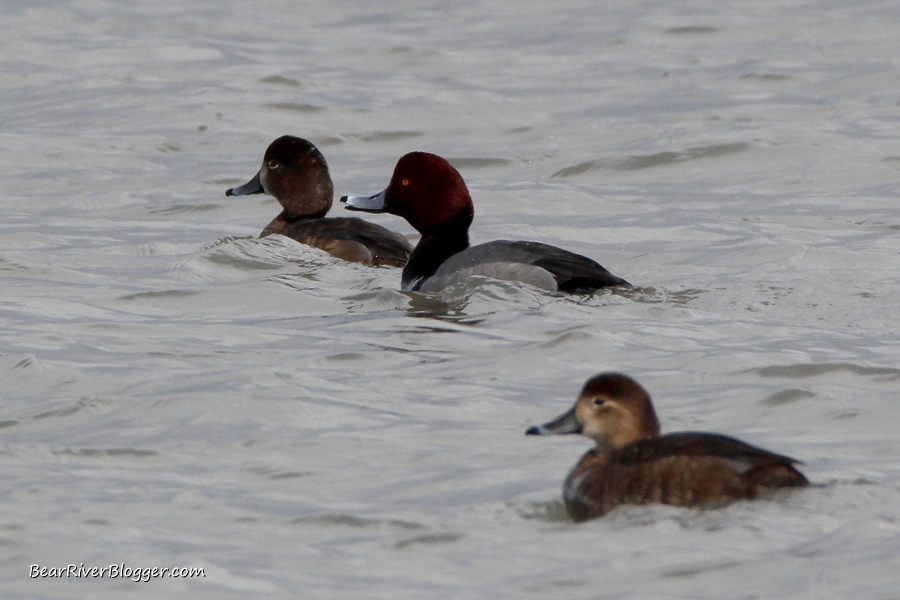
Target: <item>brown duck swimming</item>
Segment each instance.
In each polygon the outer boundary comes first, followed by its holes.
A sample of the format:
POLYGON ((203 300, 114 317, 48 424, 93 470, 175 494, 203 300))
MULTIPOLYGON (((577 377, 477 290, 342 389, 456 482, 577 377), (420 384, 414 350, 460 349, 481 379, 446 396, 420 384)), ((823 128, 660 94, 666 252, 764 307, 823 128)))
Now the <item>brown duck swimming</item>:
POLYGON ((260 170, 247 184, 226 190, 226 197, 265 193, 275 197, 284 209, 261 233, 260 237, 276 234, 287 236, 301 243, 321 249, 336 257, 349 261, 372 265, 404 266, 412 250, 412 246, 405 237, 380 226, 357 218, 325 218, 333 203, 333 185, 325 158, 313 144, 304 139, 291 136, 282 136, 271 143, 266 151, 260 170))
POLYGON ((577 433, 592 438, 597 445, 583 456, 569 474, 564 485, 564 502, 570 515, 576 522, 599 517, 621 504, 665 503, 674 505, 704 507, 719 506, 738 499, 752 499, 777 488, 806 486, 809 481, 794 466, 798 461, 745 443, 733 438, 713 433, 683 432, 659 436, 659 425, 649 394, 633 378, 617 373, 603 373, 588 380, 573 408, 553 421, 530 429, 525 433, 532 435, 577 433))

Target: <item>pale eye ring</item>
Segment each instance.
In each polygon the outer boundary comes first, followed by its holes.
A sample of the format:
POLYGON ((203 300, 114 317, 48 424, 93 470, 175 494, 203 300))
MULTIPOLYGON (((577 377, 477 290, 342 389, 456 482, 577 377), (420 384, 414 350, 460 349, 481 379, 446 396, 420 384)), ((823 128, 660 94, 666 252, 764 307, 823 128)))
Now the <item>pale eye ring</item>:
POLYGON ((270 159, 267 163, 267 167, 272 170, 278 169, 280 165, 278 161, 273 159, 270 159))

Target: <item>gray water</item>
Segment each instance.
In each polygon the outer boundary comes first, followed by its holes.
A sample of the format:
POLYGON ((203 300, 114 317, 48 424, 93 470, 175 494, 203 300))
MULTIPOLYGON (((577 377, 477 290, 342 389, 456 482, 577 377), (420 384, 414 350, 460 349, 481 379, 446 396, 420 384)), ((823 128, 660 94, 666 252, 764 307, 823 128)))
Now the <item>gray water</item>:
MULTIPOLYGON (((900 310, 900 7, 894 2, 505 1, 501 2, 129 2, 61 0, 6 3, 0 8, 0 176, 0 375, 0 566, 5 598, 170 598, 599 599, 900 598, 900 449, 897 444, 900 310), (422 149, 449 157, 468 181, 476 206, 472 242, 508 237, 549 242, 586 254, 640 287, 633 291, 562 298, 504 282, 475 281, 434 296, 400 292, 398 270, 350 265, 281 237, 254 239, 279 208, 269 197, 224 198, 224 190, 253 176, 271 139, 289 133, 311 139, 329 159, 338 195, 382 190, 401 154, 422 149), (720 431, 801 459, 814 487, 713 511, 629 506, 578 526, 565 518, 561 480, 589 443, 582 438, 526 438, 523 431, 566 410, 586 378, 606 369, 630 373, 653 393, 663 428, 720 431), (203 569, 203 577, 31 578, 30 568, 68 566, 203 569)), ((415 237, 407 223, 387 214, 370 219, 415 237)))

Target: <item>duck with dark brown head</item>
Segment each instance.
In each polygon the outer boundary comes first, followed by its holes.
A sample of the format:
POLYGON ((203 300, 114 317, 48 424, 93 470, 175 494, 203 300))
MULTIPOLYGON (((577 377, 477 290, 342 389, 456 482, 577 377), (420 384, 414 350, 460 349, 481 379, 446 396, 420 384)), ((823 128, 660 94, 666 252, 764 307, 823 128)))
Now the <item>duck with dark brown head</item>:
POLYGON ((260 237, 276 234, 281 234, 298 242, 318 248, 344 260, 372 265, 404 266, 412 250, 412 246, 404 236, 358 218, 325 218, 333 203, 333 185, 325 158, 313 144, 304 139, 287 135, 274 140, 267 149, 259 172, 248 183, 226 190, 226 196, 238 196, 264 193, 275 197, 284 209, 261 233, 260 237))

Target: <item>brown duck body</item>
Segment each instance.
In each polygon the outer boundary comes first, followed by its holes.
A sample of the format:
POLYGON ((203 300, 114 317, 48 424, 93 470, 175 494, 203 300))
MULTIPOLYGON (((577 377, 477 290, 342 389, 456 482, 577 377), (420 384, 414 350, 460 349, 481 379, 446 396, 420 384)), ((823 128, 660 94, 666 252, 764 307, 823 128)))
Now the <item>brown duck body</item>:
POLYGON ((313 144, 304 139, 291 136, 282 136, 271 143, 267 149, 259 172, 247 184, 226 190, 226 196, 234 196, 266 193, 276 198, 284 209, 261 233, 260 237, 277 234, 292 238, 298 242, 318 248, 344 260, 370 265, 384 265, 404 267, 413 248, 404 236, 358 218, 325 218, 333 203, 333 185, 325 158, 313 144))
POLYGON ((529 434, 581 433, 595 440, 598 445, 583 456, 569 474, 563 487, 563 496, 569 516, 578 521, 600 517, 621 504, 663 503, 681 506, 716 507, 740 499, 754 499, 778 488, 806 486, 807 478, 795 468, 797 461, 727 436, 712 433, 684 432, 659 436, 658 422, 648 393, 630 377, 609 372, 589 380, 573 408, 553 421, 527 430, 529 434))
POLYGON ((354 217, 288 219, 283 212, 262 231, 260 237, 276 234, 284 235, 298 242, 321 249, 338 258, 348 261, 377 266, 384 265, 398 267, 404 266, 412 249, 407 239, 399 233, 389 231, 378 225, 354 217))
POLYGON ((730 437, 707 433, 684 432, 638 440, 612 452, 601 452, 596 447, 585 454, 568 476, 564 488, 564 501, 571 517, 579 521, 599 517, 621 504, 637 504, 660 503, 682 506, 715 507, 740 499, 755 499, 777 488, 803 486, 809 482, 794 466, 795 460, 750 445, 730 437))

